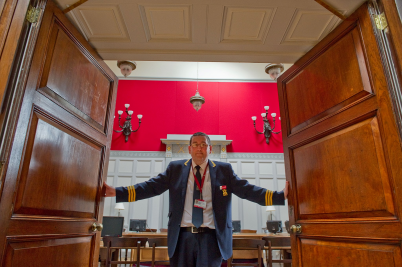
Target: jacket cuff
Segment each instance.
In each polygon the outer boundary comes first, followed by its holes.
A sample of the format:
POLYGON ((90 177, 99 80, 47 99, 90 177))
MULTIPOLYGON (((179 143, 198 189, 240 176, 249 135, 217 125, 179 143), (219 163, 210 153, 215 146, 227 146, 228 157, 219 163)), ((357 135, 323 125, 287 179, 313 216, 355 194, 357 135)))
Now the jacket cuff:
POLYGON ((285 205, 284 191, 283 193, 283 191, 279 191, 281 192, 267 190, 266 192, 265 199, 265 204, 266 206, 277 205, 285 205))
POLYGON ((116 192, 116 203, 121 202, 132 202, 136 201, 136 193, 135 188, 132 184, 131 186, 125 187, 117 187, 115 188, 116 192))

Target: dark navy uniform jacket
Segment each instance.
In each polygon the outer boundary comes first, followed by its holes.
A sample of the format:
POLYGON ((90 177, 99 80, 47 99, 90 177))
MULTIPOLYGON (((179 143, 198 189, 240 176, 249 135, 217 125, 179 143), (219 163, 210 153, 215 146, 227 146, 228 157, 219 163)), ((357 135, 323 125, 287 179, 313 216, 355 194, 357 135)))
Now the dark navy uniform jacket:
MULTIPOLYGON (((209 159, 209 169, 211 181, 212 199, 213 212, 216 232, 216 236, 222 257, 226 260, 232 255, 232 210, 231 201, 233 193, 239 197, 265 206, 272 205, 284 205, 284 193, 268 190, 251 184, 237 176, 229 163, 219 162, 214 162, 209 159), (220 187, 226 186, 227 194, 225 197, 220 187)), ((169 257, 173 257, 179 235, 184 208, 184 204, 189 174, 191 168, 192 160, 186 160, 173 161, 169 164, 166 171, 147 181, 132 186, 116 188, 116 202, 128 202, 137 201, 159 195, 169 189, 168 251, 169 257)))

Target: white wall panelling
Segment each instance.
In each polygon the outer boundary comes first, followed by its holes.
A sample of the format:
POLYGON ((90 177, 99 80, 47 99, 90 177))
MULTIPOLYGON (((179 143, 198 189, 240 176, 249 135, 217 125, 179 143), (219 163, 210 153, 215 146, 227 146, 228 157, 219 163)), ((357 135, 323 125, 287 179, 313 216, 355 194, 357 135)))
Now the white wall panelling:
MULTIPOLYGON (((166 163, 165 152, 141 152, 119 151, 111 151, 108 174, 107 183, 114 186, 126 186, 145 181, 155 176, 166 169, 166 163)), ((227 153, 227 160, 240 178, 246 179, 251 183, 272 190, 282 190, 285 185, 285 178, 283 154, 249 153, 227 153)), ((161 195, 150 199, 142 200, 131 203, 124 203, 126 209, 120 213, 125 217, 125 226, 128 227, 129 219, 147 219, 148 227, 158 229, 167 227, 168 199, 168 191, 161 195)), ((265 226, 269 214, 265 211, 265 207, 239 198, 233 194, 232 199, 232 220, 241 220, 242 229, 256 229, 260 233, 265 226)), ((282 220, 284 227, 284 221, 288 219, 287 202, 285 206, 275 206, 276 210, 273 214, 273 220, 282 220)), ((107 198, 105 201, 104 216, 117 216, 118 211, 114 209, 115 203, 115 198, 107 198)), ((191 158, 189 154, 184 153, 179 155, 173 155, 172 160, 186 159, 191 158)), ((218 155, 212 159, 216 161, 221 160, 218 155)))
MULTIPOLYGON (((107 183, 115 187, 120 186, 127 186, 146 181, 155 176, 163 170, 165 169, 165 159, 161 157, 157 158, 146 158, 142 152, 136 156, 134 155, 113 156, 113 151, 109 161, 108 178, 107 183)), ((160 196, 157 197, 130 203, 124 203, 125 210, 121 211, 121 215, 125 217, 124 223, 126 228, 128 228, 130 218, 131 219, 147 219, 148 227, 159 229, 162 225, 160 221, 162 210, 161 206, 163 203, 160 196)), ((114 209, 115 205, 115 198, 107 198, 105 201, 104 216, 117 216, 118 211, 114 209)), ((155 157, 155 152, 150 154, 155 157)), ((157 153, 156 156, 160 156, 157 153)))
MULTIPOLYGON (((243 179, 247 179, 250 183, 272 190, 276 190, 280 191, 284 188, 286 179, 284 169, 284 165, 283 154, 267 154, 245 153, 228 153, 228 161, 238 176, 243 179)), ((242 229, 255 229, 262 233, 262 228, 265 228, 269 213, 265 211, 266 207, 265 206, 261 206, 234 196, 233 199, 232 206, 233 220, 241 220, 242 229)), ((288 206, 286 201, 285 206, 275 206, 276 210, 273 214, 273 220, 281 220, 284 228, 284 222, 289 219, 288 216, 288 206)))

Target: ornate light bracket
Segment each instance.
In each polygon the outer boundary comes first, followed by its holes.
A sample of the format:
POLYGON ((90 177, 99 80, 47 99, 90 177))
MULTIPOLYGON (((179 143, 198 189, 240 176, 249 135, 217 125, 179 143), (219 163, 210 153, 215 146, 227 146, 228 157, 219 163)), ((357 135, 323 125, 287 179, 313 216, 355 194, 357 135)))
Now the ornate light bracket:
MULTIPOLYGON (((269 140, 271 136, 271 133, 278 134, 282 131, 276 132, 272 131, 275 129, 275 121, 276 113, 271 113, 273 123, 273 127, 271 127, 271 125, 269 122, 268 116, 268 112, 269 106, 264 106, 264 108, 266 111, 266 113, 262 113, 261 115, 263 119, 264 124, 263 127, 263 132, 259 132, 256 128, 256 116, 253 116, 252 119, 254 123, 254 127, 257 133, 260 134, 264 134, 264 135, 266 139, 266 143, 269 144, 269 140)), ((280 116, 279 119, 280 120, 281 120, 280 116)))
POLYGON ((119 127, 123 130, 117 131, 118 130, 113 130, 118 133, 123 132, 123 133, 125 136, 125 142, 128 142, 128 137, 132 134, 130 133, 135 132, 139 130, 141 124, 141 120, 143 116, 141 114, 137 115, 137 116, 139 120, 139 125, 137 129, 136 130, 132 130, 131 120, 133 112, 132 110, 128 110, 128 109, 130 105, 129 104, 125 104, 127 117, 123 125, 121 125, 120 120, 121 120, 121 116, 123 113, 122 109, 118 111, 119 116, 118 123, 119 127))

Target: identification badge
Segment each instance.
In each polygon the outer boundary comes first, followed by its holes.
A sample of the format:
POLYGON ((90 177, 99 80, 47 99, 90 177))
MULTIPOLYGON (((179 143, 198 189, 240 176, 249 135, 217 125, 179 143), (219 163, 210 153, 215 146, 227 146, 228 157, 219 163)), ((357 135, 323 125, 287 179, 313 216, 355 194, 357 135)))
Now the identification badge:
POLYGON ((194 203, 194 207, 205 209, 206 207, 206 201, 198 199, 195 199, 194 203))

